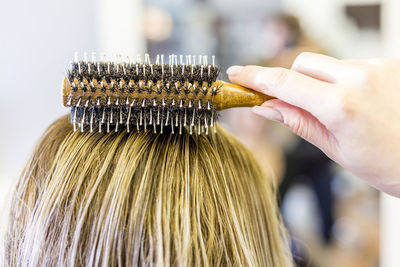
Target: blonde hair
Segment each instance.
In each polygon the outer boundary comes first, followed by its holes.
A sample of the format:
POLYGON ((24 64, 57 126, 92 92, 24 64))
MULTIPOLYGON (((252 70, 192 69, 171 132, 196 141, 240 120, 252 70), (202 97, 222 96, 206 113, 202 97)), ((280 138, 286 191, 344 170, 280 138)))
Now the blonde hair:
POLYGON ((63 116, 49 127, 38 144, 19 181, 12 201, 5 256, 7 264, 11 266, 120 266, 147 265, 168 266, 292 266, 291 258, 275 201, 275 192, 248 151, 234 138, 221 128, 216 133, 206 136, 143 133, 85 133, 73 132, 67 118, 63 116))

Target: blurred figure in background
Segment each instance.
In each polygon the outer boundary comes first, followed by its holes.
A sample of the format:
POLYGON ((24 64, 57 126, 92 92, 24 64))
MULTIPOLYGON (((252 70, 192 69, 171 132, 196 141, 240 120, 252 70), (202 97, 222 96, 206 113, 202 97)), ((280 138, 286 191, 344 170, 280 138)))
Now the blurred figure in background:
MULTIPOLYGON (((333 163, 326 155, 317 148, 306 141, 298 137, 292 137, 297 139, 295 146, 286 150, 286 170, 279 187, 281 200, 284 201, 285 196, 291 186, 297 183, 305 183, 310 185, 313 189, 318 203, 319 213, 321 221, 321 236, 324 242, 328 244, 331 240, 331 236, 333 223, 333 199, 331 185, 333 178, 333 173, 331 167, 333 163)), ((263 64, 267 66, 290 68, 294 60, 301 52, 308 51, 323 53, 325 52, 306 37, 302 30, 298 19, 291 15, 284 14, 275 16, 271 21, 267 21, 267 28, 276 38, 276 55, 263 64)))
MULTIPOLYGON (((333 224, 334 224, 333 212, 334 202, 332 190, 333 172, 331 168, 332 162, 326 155, 317 148, 301 138, 292 136, 296 141, 294 146, 290 148, 286 146, 285 153, 286 168, 281 182, 279 187, 280 195, 280 202, 285 201, 285 197, 290 188, 297 184, 305 184, 311 187, 317 201, 318 212, 320 224, 320 236, 325 244, 329 244, 331 241, 333 224)), ((267 35, 269 30, 275 37, 276 41, 275 45, 276 53, 274 57, 267 61, 264 65, 269 66, 290 68, 294 60, 301 52, 308 51, 323 53, 324 51, 309 39, 302 30, 298 19, 292 15, 282 14, 275 17, 267 23, 267 35)), ((299 267, 307 263, 301 260, 298 260, 299 267)), ((295 255, 299 252, 294 248, 295 255)), ((302 258, 301 251, 298 259, 302 258)))
POLYGON ((319 45, 309 38, 308 38, 306 34, 302 29, 299 21, 295 16, 287 14, 279 14, 272 17, 268 16, 265 19, 265 24, 263 30, 263 36, 265 44, 268 47, 265 61, 259 62, 264 65, 290 68, 296 57, 302 52, 328 53, 319 46, 319 45))
MULTIPOLYGON (((295 185, 302 184, 310 187, 315 196, 317 209, 317 219, 320 223, 319 231, 320 239, 326 244, 330 244, 333 224, 333 197, 331 187, 333 176, 331 169, 332 161, 317 148, 300 138, 289 133, 274 123, 263 119, 246 110, 240 109, 229 113, 229 124, 233 125, 235 133, 251 148, 261 161, 274 163, 271 167, 279 184, 280 203, 284 203, 287 192, 295 185)), ((291 15, 282 14, 266 18, 263 27, 262 38, 266 48, 265 59, 260 60, 256 65, 290 68, 297 55, 304 51, 323 52, 319 47, 306 37, 297 18, 291 15)), ((305 248, 297 242, 293 241, 293 253, 298 266, 310 266, 310 261, 305 248)), ((296 218, 284 218, 289 221, 296 218)))

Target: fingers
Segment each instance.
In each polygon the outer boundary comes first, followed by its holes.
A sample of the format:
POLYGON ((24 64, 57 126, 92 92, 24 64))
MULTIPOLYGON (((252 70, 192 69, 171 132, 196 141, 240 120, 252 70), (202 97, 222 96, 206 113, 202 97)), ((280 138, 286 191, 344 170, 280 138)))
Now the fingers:
POLYGON ((306 52, 300 54, 296 59, 293 64, 291 69, 295 71, 314 78, 324 81, 332 83, 345 83, 343 84, 353 83, 358 80, 358 78, 363 76, 362 73, 364 68, 372 63, 381 62, 381 59, 375 60, 356 60, 352 59, 342 60, 320 54, 306 52))
POLYGON ((247 66, 245 67, 235 66, 230 68, 227 72, 231 81, 271 96, 277 97, 285 102, 306 110, 318 117, 326 115, 326 110, 332 102, 332 94, 335 93, 335 88, 333 84, 317 80, 292 70, 281 68, 267 68, 255 66, 247 66))
POLYGON ((293 64, 291 69, 306 75, 314 78, 332 83, 338 82, 343 75, 344 71, 345 73, 348 65, 344 62, 335 58, 320 54, 305 52, 298 55, 293 64))
POLYGON ((256 106, 251 110, 262 117, 280 122, 297 135, 305 139, 319 148, 326 154, 333 159, 335 154, 337 154, 336 147, 336 141, 332 135, 320 121, 307 111, 286 103, 278 99, 274 99, 266 102, 261 106, 256 106))

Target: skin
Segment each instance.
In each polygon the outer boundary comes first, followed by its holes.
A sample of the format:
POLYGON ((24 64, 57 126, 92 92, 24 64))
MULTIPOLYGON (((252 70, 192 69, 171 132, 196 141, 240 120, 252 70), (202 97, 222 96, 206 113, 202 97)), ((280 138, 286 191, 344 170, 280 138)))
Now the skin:
POLYGON ((302 53, 295 60, 291 69, 279 68, 270 68, 255 66, 233 66, 227 70, 230 80, 235 83, 245 86, 277 98, 266 102, 253 108, 253 112, 268 119, 278 121, 298 135, 321 149, 327 156, 365 181, 376 188, 393 196, 400 197, 400 60, 395 59, 341 60, 319 54, 309 53, 302 53))

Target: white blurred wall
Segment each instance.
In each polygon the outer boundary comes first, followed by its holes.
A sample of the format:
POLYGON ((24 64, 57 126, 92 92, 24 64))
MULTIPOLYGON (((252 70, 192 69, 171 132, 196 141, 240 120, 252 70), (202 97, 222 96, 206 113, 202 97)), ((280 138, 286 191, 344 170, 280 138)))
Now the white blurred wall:
POLYGON ((17 178, 22 168, 32 151, 37 140, 50 123, 62 115, 68 113, 68 109, 64 108, 61 103, 61 80, 75 52, 93 51, 131 55, 144 51, 144 43, 140 28, 142 1, 118 0, 88 0, 84 1, 76 0, 66 0, 62 1, 46 0, 31 1, 27 0, 3 2, 0 11, 0 75, 1 79, 0 96, 0 213, 6 209, 5 202, 10 186, 17 178))
POLYGON ((97 0, 95 9, 97 20, 96 28, 97 30, 99 51, 109 54, 117 53, 126 56, 130 56, 130 58, 134 58, 138 53, 143 54, 145 49, 145 43, 143 35, 143 18, 143 0, 97 0))
POLYGON ((96 18, 93 10, 94 0, 85 1, 73 0, 64 1, 44 0, 33 1, 25 0, 3 2, 0 11, 0 57, 1 61, 0 68, 1 81, 0 94, 0 207, 3 208, 3 200, 9 190, 9 184, 17 179, 19 173, 32 150, 36 141, 50 123, 67 111, 61 104, 60 90, 61 78, 65 74, 65 70, 73 56, 73 52, 84 49, 90 51, 97 49, 96 40, 95 22, 96 18))

